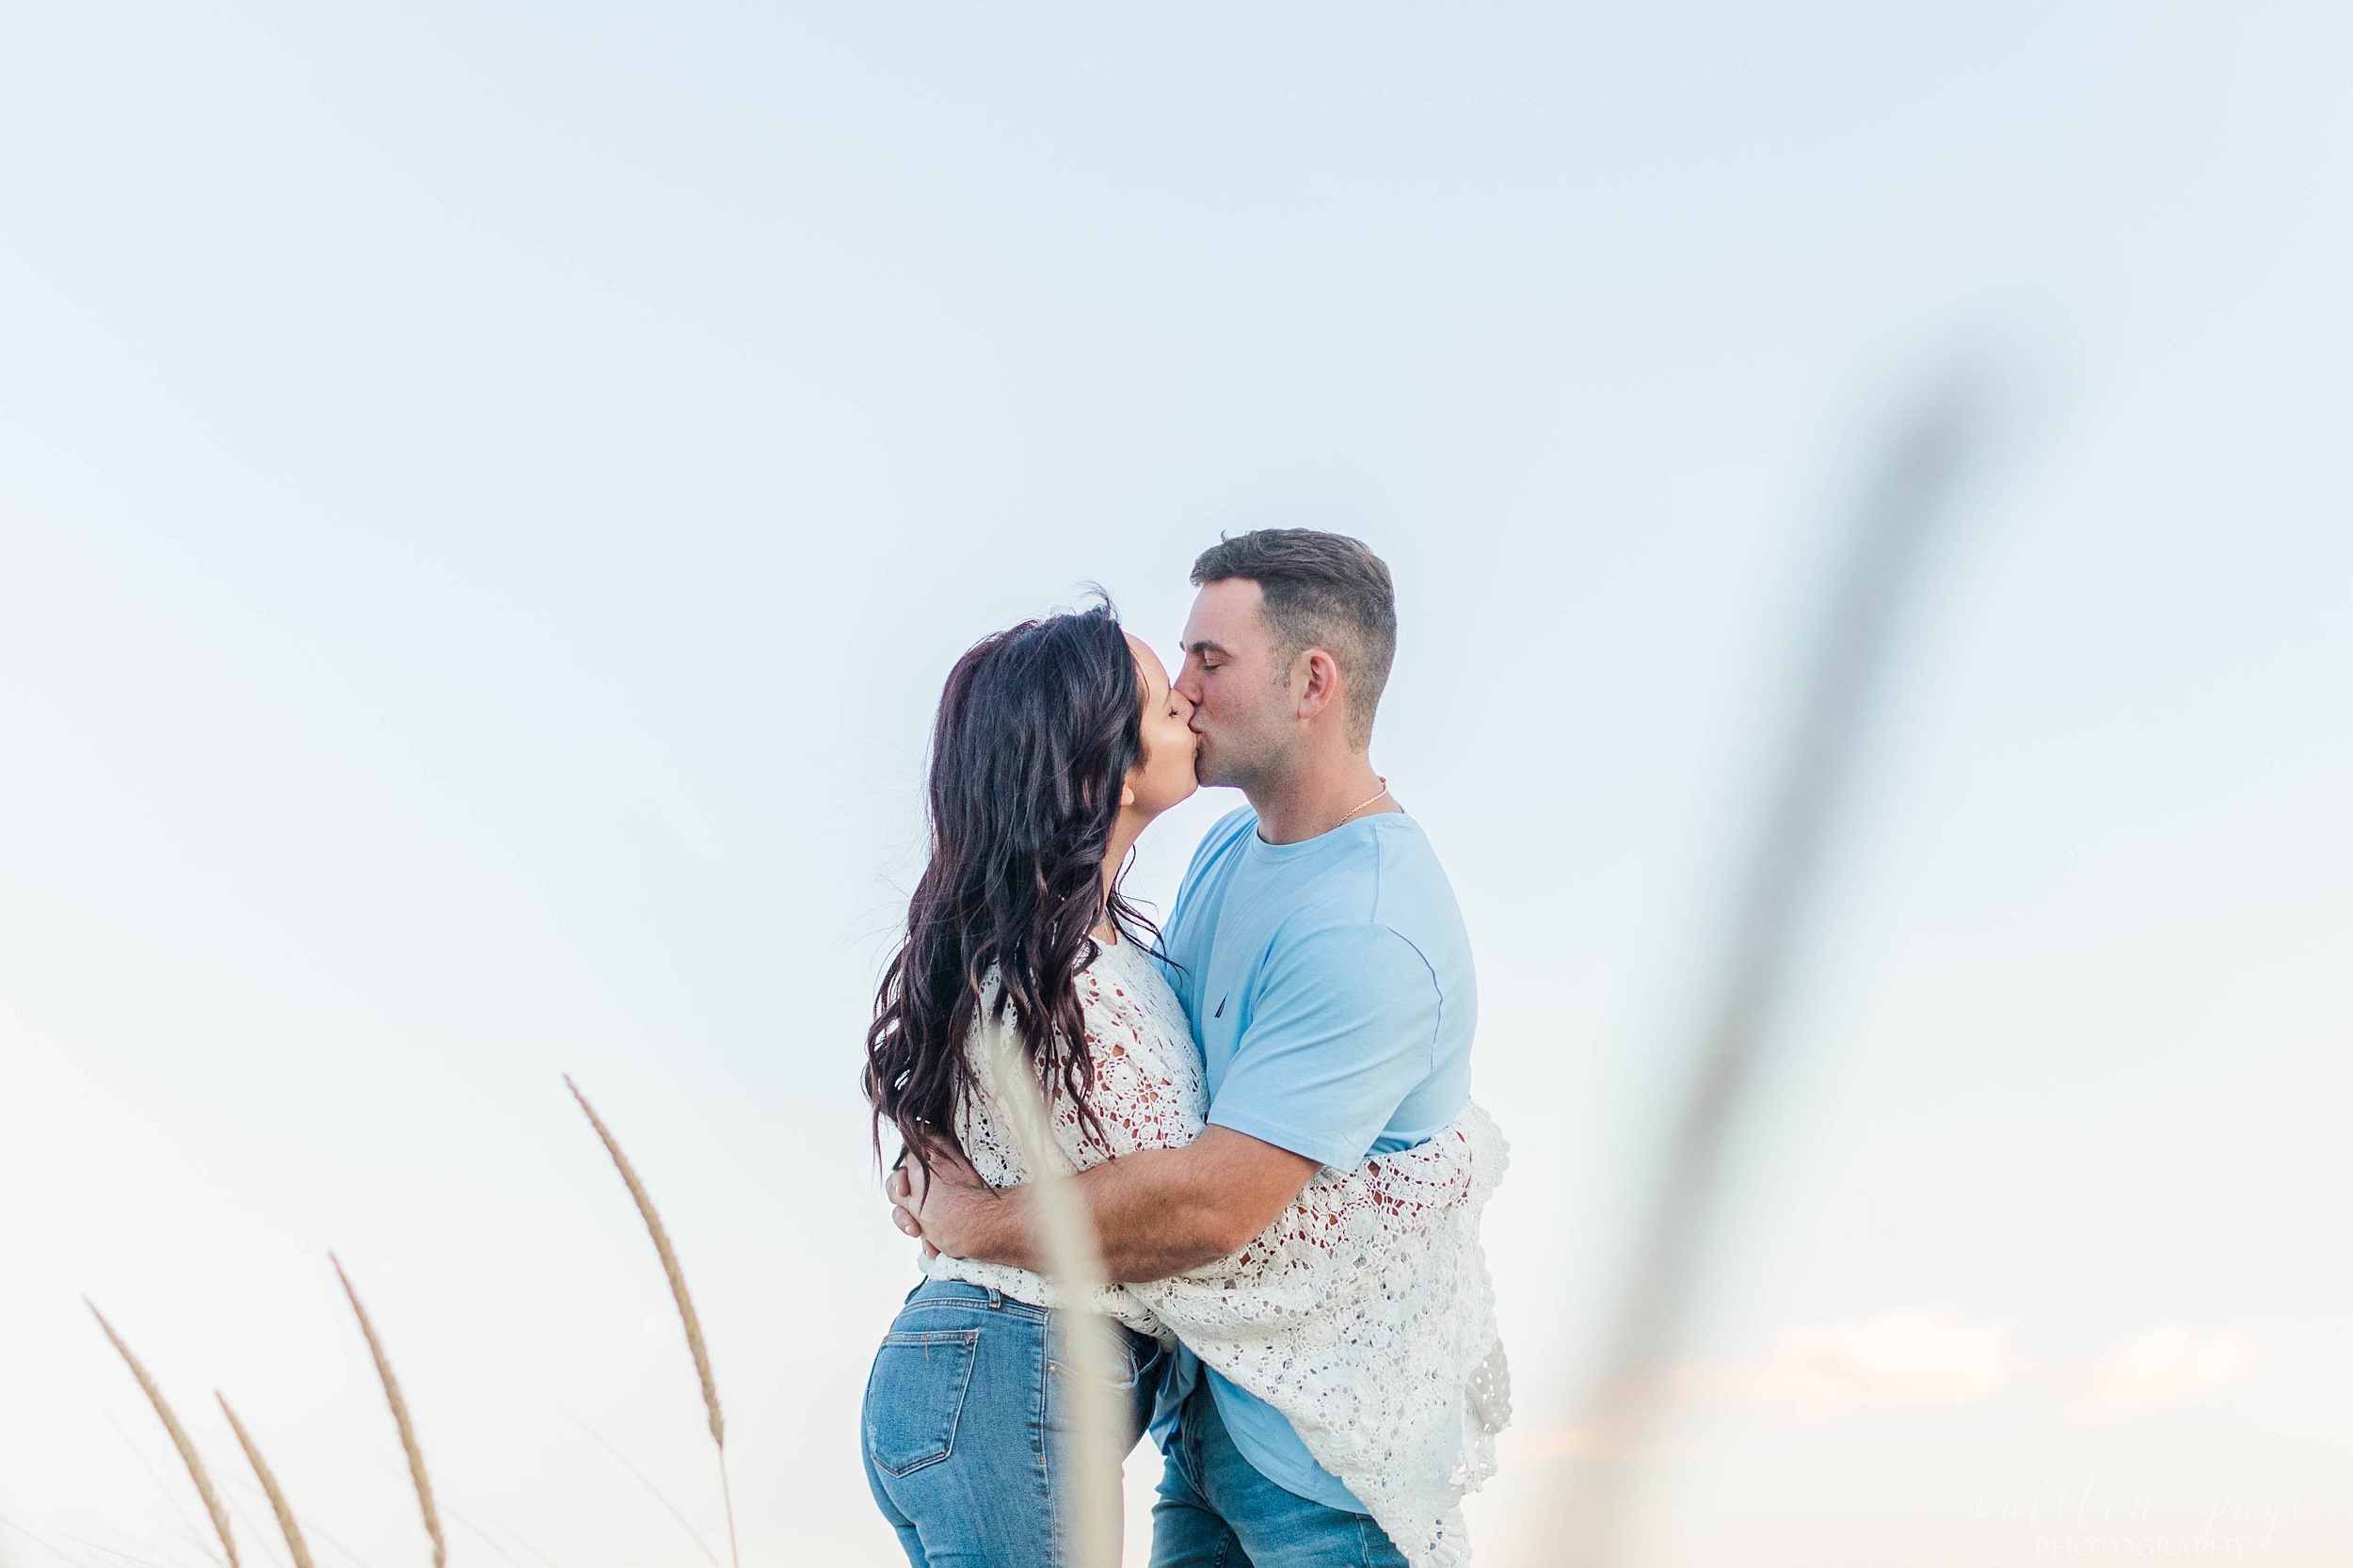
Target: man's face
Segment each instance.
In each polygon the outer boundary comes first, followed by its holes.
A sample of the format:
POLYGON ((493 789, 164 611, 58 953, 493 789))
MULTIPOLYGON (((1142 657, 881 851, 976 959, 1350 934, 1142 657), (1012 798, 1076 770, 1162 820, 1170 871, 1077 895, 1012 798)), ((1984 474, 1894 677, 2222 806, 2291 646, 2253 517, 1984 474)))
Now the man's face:
POLYGON ((1294 741, 1296 699, 1289 665, 1265 617, 1260 584, 1243 578, 1205 584, 1199 591, 1183 632, 1183 663, 1175 689, 1194 706, 1190 724, 1200 741, 1196 760, 1197 776, 1203 785, 1245 787, 1280 770, 1281 760, 1294 741))

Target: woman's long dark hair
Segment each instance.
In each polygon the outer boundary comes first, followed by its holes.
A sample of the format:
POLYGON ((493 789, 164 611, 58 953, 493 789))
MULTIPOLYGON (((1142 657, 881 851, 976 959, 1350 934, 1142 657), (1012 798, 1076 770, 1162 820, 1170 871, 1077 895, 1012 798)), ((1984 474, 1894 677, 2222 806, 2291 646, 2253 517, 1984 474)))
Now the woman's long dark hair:
POLYGON ((966 1044, 992 966, 999 983, 991 1018, 1008 1016, 1048 1103, 1068 1093, 1091 1136, 1101 1132, 1084 1096, 1095 1080, 1076 979, 1099 951, 1089 932, 1108 915, 1127 937, 1149 926, 1115 889, 1107 894, 1102 872, 1126 776, 1141 758, 1145 685, 1112 608, 1108 605, 1029 622, 982 640, 951 671, 935 725, 929 781, 930 859, 909 904, 906 935, 879 984, 861 1083, 872 1106, 877 1156, 886 1119, 927 1171, 934 1152, 960 1149, 956 1112, 975 1087, 966 1044))

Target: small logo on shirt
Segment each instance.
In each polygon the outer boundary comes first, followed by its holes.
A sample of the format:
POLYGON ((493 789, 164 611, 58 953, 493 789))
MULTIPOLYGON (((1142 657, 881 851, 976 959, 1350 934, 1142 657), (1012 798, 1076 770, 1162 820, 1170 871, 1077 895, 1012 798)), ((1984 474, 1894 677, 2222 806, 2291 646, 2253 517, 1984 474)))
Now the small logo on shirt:
POLYGON ((1222 996, 1219 1003, 1212 1015, 1213 1018, 1222 1017, 1223 1012, 1230 993, 1226 996, 1222 996))

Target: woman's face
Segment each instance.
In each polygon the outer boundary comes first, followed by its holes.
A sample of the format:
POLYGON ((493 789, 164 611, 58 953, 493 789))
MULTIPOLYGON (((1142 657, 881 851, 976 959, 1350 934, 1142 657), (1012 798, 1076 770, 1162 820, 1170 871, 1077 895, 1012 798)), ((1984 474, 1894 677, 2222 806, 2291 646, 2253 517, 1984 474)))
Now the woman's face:
POLYGON ((1126 637, 1146 689, 1142 724, 1143 757, 1128 775, 1125 808, 1149 820, 1190 796, 1197 787, 1195 761, 1197 739, 1189 726, 1193 705, 1173 690, 1162 663, 1148 646, 1130 633, 1126 637))

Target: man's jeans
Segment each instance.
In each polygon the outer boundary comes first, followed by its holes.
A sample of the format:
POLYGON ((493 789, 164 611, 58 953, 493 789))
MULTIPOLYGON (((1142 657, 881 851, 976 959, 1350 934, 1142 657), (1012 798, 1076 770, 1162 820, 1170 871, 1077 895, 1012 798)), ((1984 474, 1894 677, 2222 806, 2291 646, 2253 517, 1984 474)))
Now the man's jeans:
MULTIPOLYGON (((911 1293, 876 1355, 864 1400, 861 1444, 871 1490, 915 1568, 1050 1568, 1064 1561, 1061 1505, 1068 1483, 1060 1446, 1067 1439, 1068 1397, 1052 1312, 960 1281, 925 1281, 911 1293)), ((1158 1388, 1160 1353, 1154 1341, 1122 1328, 1118 1330, 1123 1454, 1132 1447, 1147 1418, 1158 1388)))
POLYGON ((1357 1568, 1404 1568, 1405 1560, 1370 1515, 1338 1510, 1291 1494, 1259 1474, 1237 1449, 1220 1416, 1207 1378, 1201 1378, 1187 1399, 1166 1449, 1164 1470, 1154 1509, 1151 1568, 1325 1568, 1329 1565, 1353 1565, 1357 1568))

